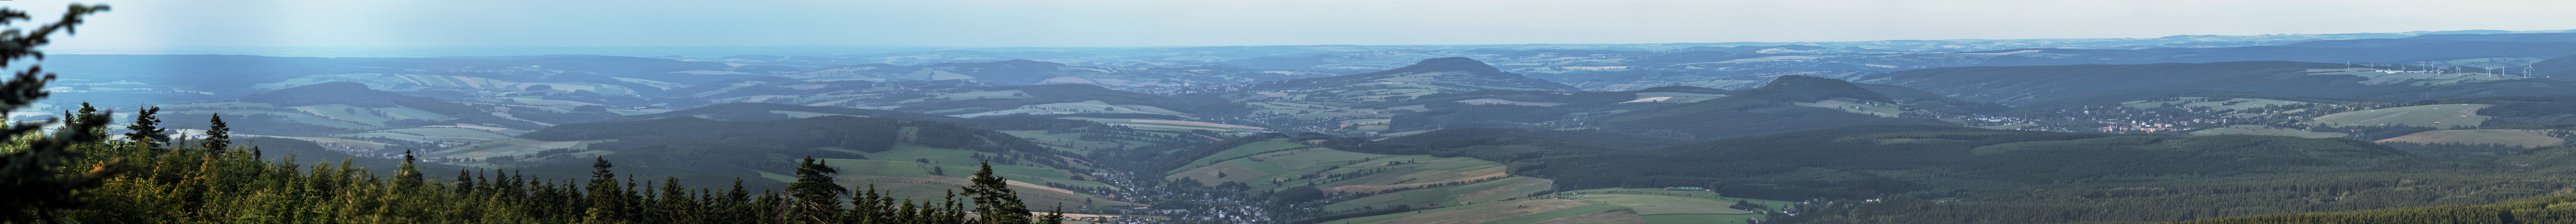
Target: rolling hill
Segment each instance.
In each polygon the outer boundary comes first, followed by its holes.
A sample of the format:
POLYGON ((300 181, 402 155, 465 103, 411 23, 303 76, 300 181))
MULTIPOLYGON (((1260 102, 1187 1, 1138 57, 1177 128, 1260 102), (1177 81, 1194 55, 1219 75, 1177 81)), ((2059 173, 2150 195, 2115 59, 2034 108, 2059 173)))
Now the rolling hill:
MULTIPOLYGON (((1354 134, 1389 130, 1386 120, 1398 114, 1432 110, 1429 106, 1443 104, 1503 104, 1546 107, 1563 104, 1551 102, 1525 102, 1502 99, 1469 98, 1451 99, 1459 94, 1478 95, 1497 92, 1503 95, 1575 91, 1572 87, 1501 71, 1490 65, 1467 58, 1431 58, 1400 68, 1359 74, 1239 84, 1195 87, 1176 91, 1171 95, 1198 106, 1194 113, 1204 117, 1235 117, 1254 122, 1267 123, 1274 127, 1305 131, 1326 131, 1354 134)), ((1627 101, 1634 97, 1609 96, 1627 101)))
POLYGON ((1271 73, 1228 66, 1182 66, 1151 68, 1080 67, 1053 62, 1013 59, 988 62, 943 63, 924 65, 907 66, 888 64, 862 64, 822 68, 785 77, 814 81, 860 80, 875 81, 926 80, 972 80, 1007 85, 1080 84, 1125 88, 1183 86, 1247 82, 1286 79, 1298 74, 1294 72, 1271 73))
POLYGON ((516 111, 503 107, 478 106, 423 97, 406 96, 391 92, 374 90, 363 84, 352 82, 330 82, 282 89, 243 97, 241 101, 191 104, 157 105, 169 111, 167 117, 172 127, 203 128, 209 123, 206 116, 190 116, 221 114, 232 118, 230 127, 245 133, 279 135, 320 135, 437 125, 470 124, 484 126, 528 129, 541 128, 550 124, 542 122, 503 116, 518 112, 534 116, 614 116, 603 111, 594 113, 541 111, 516 111))
POLYGON ((1797 76, 1782 76, 1761 88, 1746 90, 1742 94, 1664 108, 1642 110, 1604 116, 1597 119, 1601 126, 1609 128, 1667 130, 1690 134, 1689 139, 1703 140, 1821 128, 1868 124, 1950 124, 1941 120, 1905 117, 1907 111, 1900 108, 1888 97, 1841 80, 1817 77, 1797 76))
POLYGON ((2315 97, 2403 100, 2490 96, 2576 94, 2576 82, 2511 75, 2480 73, 2388 73, 2341 64, 2269 61, 2124 65, 2085 65, 1941 68, 1913 70, 1872 75, 1856 79, 1868 83, 1888 84, 1915 88, 1968 100, 1996 102, 2011 105, 2023 105, 2103 91, 2127 89, 2195 89, 2315 97))
POLYGON ((1318 86, 1327 87, 1350 86, 1375 83, 1396 86, 1411 86, 1415 85, 1436 89, 1453 91, 1466 90, 1534 90, 1568 92, 1578 90, 1563 84, 1528 78, 1521 75, 1502 71, 1481 61, 1460 57, 1425 59, 1412 65, 1382 71, 1350 75, 1286 80, 1270 85, 1281 86, 1318 86))
POLYGON ((713 185, 731 177, 751 177, 755 184, 772 185, 793 181, 792 159, 817 158, 843 170, 840 184, 856 187, 872 185, 899 194, 916 195, 963 187, 979 161, 991 161, 1031 205, 1079 204, 1134 205, 1105 198, 1094 193, 1114 192, 1115 188, 1081 174, 1097 169, 1077 154, 1062 152, 1001 132, 932 121, 903 121, 886 118, 846 116, 822 116, 788 119, 745 121, 722 121, 675 115, 660 119, 560 125, 502 140, 425 153, 426 157, 461 161, 453 164, 476 166, 513 165, 535 175, 578 175, 589 170, 583 158, 602 157, 617 162, 621 171, 646 176, 678 176, 694 185, 713 185))
POLYGON ((844 116, 885 118, 910 121, 931 121, 952 122, 964 119, 953 117, 890 111, 836 107, 806 106, 770 103, 727 103, 659 113, 622 116, 609 121, 633 121, 677 117, 689 117, 725 121, 752 121, 803 118, 838 115, 844 116))
POLYGON ((1750 198, 1788 199, 1818 197, 1847 198, 1914 192, 1989 191, 2084 182, 2112 183, 2157 180, 2209 178, 2257 174, 2362 170, 2385 165, 2435 163, 2401 151, 2357 140, 2238 135, 2204 136, 2168 136, 1990 130, 1965 127, 1864 125, 1760 135, 1655 148, 1631 155, 1578 156, 1542 159, 1540 164, 1516 167, 1516 173, 1554 179, 1575 188, 1700 186, 1718 182, 1718 191, 1750 198))

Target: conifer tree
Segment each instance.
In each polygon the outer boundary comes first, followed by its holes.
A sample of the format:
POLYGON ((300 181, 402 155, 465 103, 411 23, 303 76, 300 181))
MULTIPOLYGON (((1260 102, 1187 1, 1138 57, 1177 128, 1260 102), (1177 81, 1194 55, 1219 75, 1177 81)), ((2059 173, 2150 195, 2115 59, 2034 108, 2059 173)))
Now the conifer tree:
POLYGON ((589 197, 587 201, 590 205, 586 213, 588 217, 584 220, 590 223, 627 223, 624 219, 628 215, 623 213, 627 208, 625 193, 615 178, 616 174, 609 169, 615 166, 603 157, 595 157, 593 177, 587 187, 589 197))
POLYGON ((157 107, 145 107, 142 109, 138 109, 133 122, 126 127, 131 132, 124 134, 128 140, 141 143, 148 148, 157 148, 158 145, 168 140, 167 136, 163 134, 168 129, 159 127, 160 120, 155 116, 161 109, 157 107))
MULTIPOLYGON (((0 216, 0 222, 26 223, 53 218, 57 210, 84 205, 88 200, 72 192, 99 186, 112 175, 123 170, 122 162, 111 162, 87 172, 80 172, 61 168, 82 157, 82 153, 71 151, 71 145, 96 141, 103 137, 87 131, 103 127, 107 122, 70 123, 50 137, 29 140, 14 151, 0 154, 0 193, 0 216)), ((109 10, 106 5, 87 5, 73 4, 57 22, 20 30, 9 24, 31 18, 25 11, 0 8, 0 27, 8 27, 0 37, 0 68, 11 67, 11 63, 23 58, 43 59, 42 53, 34 48, 50 43, 50 37, 58 31, 67 34, 73 33, 73 27, 81 23, 84 16, 109 10)), ((12 78, 0 84, 0 112, 22 109, 48 96, 44 86, 56 78, 55 74, 42 71, 41 66, 31 64, 16 72, 12 78)), ((22 136, 40 131, 47 122, 11 125, 0 130, 0 143, 12 143, 22 136)), ((107 114, 66 114, 83 120, 107 120, 107 114)))
POLYGON ((744 188, 742 184, 744 180, 741 178, 736 178, 731 187, 724 196, 720 198, 721 203, 716 204, 726 211, 726 215, 721 218, 727 222, 742 223, 746 223, 757 219, 756 205, 751 202, 751 195, 748 190, 744 188))
POLYGON ((482 183, 475 180, 471 172, 465 169, 459 169, 456 178, 454 190, 454 194, 461 196, 469 196, 477 192, 480 187, 477 183, 482 183))
POLYGON ((405 150, 402 163, 398 167, 398 172, 396 178, 396 186, 400 189, 411 189, 417 187, 425 181, 423 175, 414 164, 417 159, 411 150, 405 150))
POLYGON ((1060 202, 1050 212, 1048 215, 1040 217, 1044 220, 1039 221, 1044 224, 1062 224, 1065 217, 1062 212, 1062 207, 1060 202))
MULTIPOLYGON (((90 116, 66 116, 67 123, 96 123, 100 125, 86 125, 91 127, 80 130, 94 132, 93 134, 104 135, 106 126, 104 125, 113 122, 109 119, 83 119, 90 116)), ((94 107, 89 102, 81 102, 81 108, 75 113, 65 113, 68 115, 74 115, 97 114, 100 110, 94 107)))
POLYGON ((996 224, 1022 224, 1030 222, 1030 212, 1017 196, 1013 190, 1008 188, 1008 180, 995 176, 989 161, 983 163, 979 171, 971 177, 972 184, 965 189, 978 207, 980 222, 996 224))
POLYGON ((793 206, 795 214, 792 220, 800 222, 827 223, 839 219, 839 195, 847 190, 832 182, 833 176, 838 171, 809 156, 801 161, 796 171, 799 180, 788 187, 795 202, 793 206))
POLYGON ((220 155, 224 149, 229 149, 229 130, 226 123, 222 121, 220 113, 211 115, 209 129, 204 133, 208 136, 202 143, 205 148, 211 154, 220 155))
POLYGON ((683 221, 686 220, 695 220, 702 208, 693 205, 701 204, 682 184, 676 176, 666 176, 658 199, 651 220, 655 222, 668 223, 701 223, 697 221, 683 221))

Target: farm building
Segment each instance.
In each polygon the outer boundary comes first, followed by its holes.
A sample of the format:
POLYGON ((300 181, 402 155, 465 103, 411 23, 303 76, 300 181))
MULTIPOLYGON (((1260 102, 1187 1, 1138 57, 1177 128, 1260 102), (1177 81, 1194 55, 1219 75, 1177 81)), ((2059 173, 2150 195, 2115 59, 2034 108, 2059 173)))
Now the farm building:
POLYGON ((1667 187, 1662 189, 1670 191, 1674 190, 1689 191, 1696 191, 1705 190, 1705 188, 1699 187, 1667 187))

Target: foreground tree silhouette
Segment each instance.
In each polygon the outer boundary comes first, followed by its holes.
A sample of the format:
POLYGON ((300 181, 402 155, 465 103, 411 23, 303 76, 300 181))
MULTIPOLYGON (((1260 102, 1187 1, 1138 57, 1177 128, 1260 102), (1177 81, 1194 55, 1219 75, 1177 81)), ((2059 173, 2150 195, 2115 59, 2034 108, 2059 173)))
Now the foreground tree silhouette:
MULTIPOLYGON (((108 122, 108 112, 84 114, 66 114, 83 122, 71 122, 51 135, 21 143, 7 142, 38 131, 57 120, 15 124, 0 130, 0 140, 0 144, 25 144, 24 148, 0 154, 0 193, 0 216, 0 222, 27 223, 53 218, 55 210, 79 206, 87 201, 72 193, 77 190, 99 186, 106 177, 123 170, 119 162, 83 171, 59 168, 82 155, 71 150, 72 144, 101 140, 100 134, 90 131, 103 128, 108 122)), ((59 21, 29 30, 9 29, 0 32, 0 68, 23 58, 43 59, 42 53, 34 48, 50 43, 50 37, 57 32, 69 35, 86 15, 109 10, 106 5, 85 5, 73 4, 59 21)), ((42 71, 39 65, 26 65, 26 69, 16 72, 13 78, 0 84, 0 111, 16 111, 48 96, 43 89, 47 83, 55 79, 55 74, 42 71)), ((0 27, 31 18, 24 11, 0 8, 0 27)))
POLYGON ((124 134, 127 139, 145 144, 146 148, 157 148, 159 142, 168 141, 168 136, 164 135, 167 129, 158 127, 160 121, 155 115, 160 112, 160 108, 156 106, 138 108, 134 122, 127 126, 129 133, 124 134))
POLYGON ((978 214, 982 223, 1006 224, 1016 224, 1029 223, 1031 211, 1024 205, 1013 190, 1009 188, 1007 180, 994 175, 990 161, 982 163, 981 169, 971 177, 972 185, 965 188, 968 194, 972 195, 974 203, 980 206, 978 214))
POLYGON ((795 215, 786 219, 787 222, 829 223, 841 214, 839 195, 848 191, 833 182, 833 175, 838 174, 837 170, 809 156, 799 161, 800 165, 796 169, 797 181, 787 188, 796 202, 793 210, 795 215))

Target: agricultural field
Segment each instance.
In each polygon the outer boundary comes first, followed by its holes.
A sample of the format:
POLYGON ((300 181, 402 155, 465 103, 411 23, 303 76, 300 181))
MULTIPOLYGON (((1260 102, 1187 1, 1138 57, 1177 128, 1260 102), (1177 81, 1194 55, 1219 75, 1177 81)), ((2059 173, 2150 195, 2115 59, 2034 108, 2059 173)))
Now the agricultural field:
POLYGON ((1267 92, 1226 94, 1220 96, 1242 104, 1254 114, 1279 114, 1300 115, 1294 118, 1305 120, 1311 120, 1331 118, 1336 115, 1319 115, 1323 113, 1344 114, 1338 116, 1348 116, 1356 114, 1388 114, 1392 111, 1399 110, 1423 111, 1428 109, 1417 106, 1404 106, 1385 108, 1347 108, 1351 106, 1370 103, 1397 101, 1404 99, 1439 93, 1452 87, 1389 82, 1379 82, 1353 85, 1353 89, 1337 89, 1308 92, 1267 92))
POLYGON ((2006 125, 1984 126, 1979 126, 1979 128, 1995 129, 2002 130, 2019 130, 2027 128, 2037 127, 2040 125, 2032 124, 2008 124, 2006 125))
POLYGON ((1379 208, 1398 205, 1421 206, 1438 206, 1505 201, 1523 198, 1531 194, 1548 190, 1553 184, 1552 180, 1523 177, 1514 177, 1504 179, 1470 184, 1429 188, 1396 192, 1384 192, 1324 206, 1325 210, 1346 210, 1366 208, 1379 208))
MULTIPOLYGON (((1001 130, 1001 132, 1029 140, 1032 142, 1058 150, 1082 153, 1088 153, 1101 149, 1145 147, 1162 144, 1149 141, 1143 141, 1124 139, 1098 139, 1084 140, 1083 135, 1102 135, 1098 133, 1078 132, 1053 133, 1049 134, 1047 130, 1001 130)), ((1189 137, 1178 134, 1147 132, 1119 134, 1115 136, 1131 137, 1149 139, 1164 139, 1176 141, 1189 141, 1189 139, 1177 139, 1189 137)), ((1204 141, 1214 141, 1206 139, 1198 139, 1204 141)))
MULTIPOLYGON (((538 85, 547 85, 559 92, 567 92, 579 90, 589 91, 607 95, 634 95, 637 93, 619 85, 573 82, 523 82, 480 77, 436 75, 360 73, 355 74, 315 75, 295 78, 273 83, 255 84, 252 88, 269 89, 277 89, 336 81, 348 81, 368 84, 371 88, 392 91, 413 91, 429 89, 452 89, 499 92, 516 92, 538 85)), ((674 84, 655 88, 667 88, 673 86, 684 86, 674 84)))
POLYGON ((1401 132, 1387 133, 1382 133, 1379 137, 1385 137, 1389 138, 1406 136, 1416 134, 1425 133, 1433 131, 1437 131, 1437 129, 1433 130, 1422 130, 1401 132))
POLYGON ((1198 129, 1206 129, 1206 131, 1262 131, 1262 126, 1234 126, 1234 124, 1206 124, 1206 121, 1167 121, 1167 118, 1082 118, 1082 116, 1073 116, 1079 121, 1097 121, 1097 124, 1110 124, 1110 126, 1133 126, 1133 129, 1159 129, 1159 131, 1198 131, 1198 129))
POLYGON ((520 138, 513 138, 504 140, 485 142, 451 148, 422 154, 423 157, 458 159, 479 159, 491 157, 526 155, 534 154, 548 150, 561 150, 585 148, 589 144, 604 142, 611 142, 617 140, 563 141, 544 141, 520 138))
POLYGON ((2276 105, 2287 105, 2308 104, 2308 102, 2252 98, 2238 98, 2222 101, 2189 102, 2205 99, 2209 97, 2180 97, 2175 100, 2159 101, 2137 101, 2123 102, 2121 105, 2132 108, 2151 108, 2180 106, 2185 107, 2208 107, 2214 110, 2236 110, 2258 108, 2276 105))
POLYGON ((2188 133, 2192 135, 2263 135, 2286 136, 2309 138, 2335 138, 2348 136, 2349 134, 2343 133, 2317 132, 2293 129, 2279 128, 2256 125, 2232 125, 2227 127, 2213 128, 2196 131, 2188 133))
POLYGON ((1644 93, 1636 93, 1637 100, 1628 101, 1623 103, 1653 102, 1670 103, 1691 103, 1715 99, 1730 96, 1723 94, 1708 94, 1690 93, 1668 92, 1648 92, 1644 93))
POLYGON ((1181 172, 1215 164, 1221 162, 1240 157, 1307 146, 1303 144, 1288 141, 1288 139, 1270 139, 1260 142, 1256 142, 1224 150, 1205 158, 1201 158, 1181 168, 1165 172, 1164 174, 1176 174, 1181 172))
POLYGON ((2494 105, 2482 104, 2443 104, 2390 108, 2339 113, 2312 118, 2313 123, 2332 126, 2389 126, 2396 125, 2443 128, 2447 129, 2456 128, 2475 127, 2491 117, 2476 114, 2476 110, 2494 105))
POLYGON ((937 96, 952 99, 974 99, 997 98, 1033 98, 1028 96, 1021 90, 1002 90, 1000 91, 991 91, 969 92, 944 94, 937 96))
MULTIPOLYGON (((309 141, 327 147, 342 147, 361 150, 373 150, 382 149, 388 146, 393 146, 390 144, 356 140, 333 138, 311 137, 281 136, 253 135, 235 135, 246 137, 262 137, 292 139, 298 140, 309 141)), ((193 133, 203 133, 203 130, 197 130, 193 133)), ((182 131, 183 134, 188 132, 182 131)))
POLYGON ((618 85, 587 83, 546 83, 522 82, 478 77, 433 75, 416 75, 402 74, 397 76, 414 85, 454 89, 461 89, 504 92, 514 92, 538 85, 547 85, 557 91, 562 91, 566 92, 579 90, 595 92, 604 95, 635 95, 635 92, 618 85))
POLYGON ((269 117, 266 122, 294 123, 314 125, 335 128, 368 130, 390 128, 398 128, 391 125, 394 121, 407 120, 445 121, 457 118, 420 109, 403 106, 377 107, 361 107, 342 104, 327 104, 303 106, 279 107, 270 103, 221 102, 217 103, 158 105, 174 115, 199 116, 217 114, 222 114, 229 118, 240 116, 260 116, 269 117))
POLYGON ((1712 193, 1704 191, 1668 191, 1657 189, 1594 189, 1564 192, 1549 197, 1466 204, 1413 212, 1330 221, 1326 223, 1585 223, 1672 224, 1728 223, 1746 223, 1745 219, 1765 217, 1765 214, 1729 208, 1739 200, 1777 208, 1784 208, 1794 203, 1789 202, 1718 197, 1712 193))
POLYGON ((2425 86, 2466 83, 2518 79, 2533 78, 2529 76, 2513 75, 2504 75, 2485 73, 2387 73, 2372 71, 2343 71, 2337 72, 2314 73, 2309 75, 2349 75, 2362 77, 2370 79, 2359 83, 2371 85, 2379 85, 2400 84, 2412 86, 2425 86))
MULTIPOLYGON (((1178 115, 1178 113, 1158 108, 1146 109, 1152 107, 1136 108, 1130 108, 1134 105, 1113 105, 1097 100, 1065 103, 1056 103, 1020 106, 1015 109, 952 115, 953 116, 970 118, 985 116, 1018 115, 1070 114, 1077 113, 1133 113, 1156 114, 1171 114, 1178 115)), ((927 111, 924 113, 941 114, 955 112, 965 112, 964 109, 927 111)))
POLYGON ((2479 130, 2444 130, 2428 131, 2375 141, 2379 142, 2405 142, 2429 144, 2443 143, 2456 144, 2493 144, 2512 145, 2526 148, 2556 145, 2566 143, 2564 139, 2549 136, 2538 131, 2530 130, 2483 129, 2479 130))
POLYGON ((1897 117, 1908 112, 1904 111, 1900 106, 1892 103, 1866 101, 1862 100, 1845 98, 1836 98, 1838 99, 1827 100, 1810 103, 1804 102, 1797 102, 1792 104, 1799 106, 1830 108, 1837 109, 1845 112, 1885 117, 1897 117))
MULTIPOLYGON (((1448 158, 1423 155, 1387 155, 1351 152, 1319 148, 1306 148, 1263 153, 1214 163, 1167 175, 1167 179, 1193 179, 1204 185, 1214 185, 1230 182, 1242 183, 1249 187, 1249 191, 1264 191, 1285 187, 1313 186, 1329 192, 1380 192, 1392 189, 1429 187, 1434 184, 1466 182, 1504 177, 1502 163, 1460 157, 1448 158)), ((1475 195, 1465 200, 1481 200, 1517 196, 1497 193, 1515 191, 1521 187, 1475 195)), ((1475 188, 1470 190, 1482 191, 1487 189, 1475 188)))
POLYGON ((166 116, 207 116, 217 114, 224 114, 228 117, 249 115, 254 116, 275 116, 277 120, 282 122, 308 124, 334 128, 355 129, 370 128, 369 124, 360 122, 336 120, 290 109, 280 108, 264 103, 225 102, 217 103, 170 105, 158 105, 163 108, 170 111, 166 116))
POLYGON ((515 136, 527 133, 532 131, 525 130, 464 124, 456 125, 426 126, 412 128, 383 130, 352 134, 334 135, 338 137, 349 137, 362 138, 375 137, 430 142, 484 142, 515 138, 515 136))
POLYGON ((1618 82, 1583 82, 1570 84, 1582 89, 1592 91, 1628 91, 1667 86, 1689 86, 1722 89, 1732 89, 1739 90, 1744 89, 1757 88, 1768 81, 1717 79, 1711 79, 1705 76, 1669 76, 1645 80, 1618 82))

